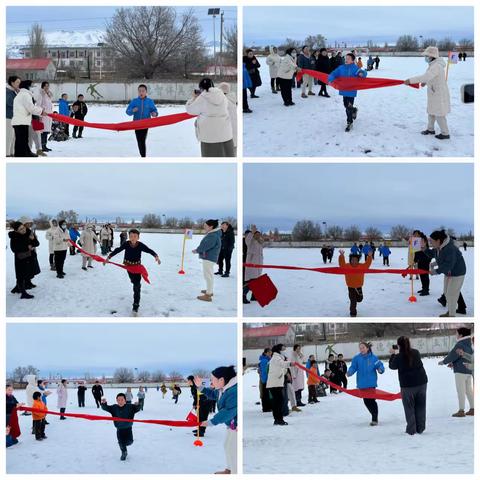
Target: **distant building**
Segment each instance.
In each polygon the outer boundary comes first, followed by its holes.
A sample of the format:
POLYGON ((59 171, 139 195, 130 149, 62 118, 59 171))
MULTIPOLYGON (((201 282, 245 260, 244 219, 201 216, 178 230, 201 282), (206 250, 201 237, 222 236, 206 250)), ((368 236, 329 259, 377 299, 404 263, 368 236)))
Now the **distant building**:
POLYGON ((54 80, 56 76, 56 68, 54 62, 49 58, 25 58, 21 59, 6 59, 6 70, 7 76, 14 75, 18 75, 23 80, 43 81, 44 80, 54 80))
POLYGON ((282 343, 290 346, 295 340, 295 331, 292 325, 269 325, 267 326, 252 328, 244 328, 243 334, 244 344, 244 348, 262 348, 271 347, 277 344, 282 343))

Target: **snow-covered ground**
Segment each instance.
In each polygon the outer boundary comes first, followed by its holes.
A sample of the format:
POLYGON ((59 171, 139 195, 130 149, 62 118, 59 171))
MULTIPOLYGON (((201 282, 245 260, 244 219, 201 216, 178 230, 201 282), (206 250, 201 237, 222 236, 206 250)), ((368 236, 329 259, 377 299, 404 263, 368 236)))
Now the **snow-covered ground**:
MULTIPOLYGON (((133 423, 134 444, 128 448, 129 454, 125 462, 120 462, 120 452, 117 442, 115 429, 112 421, 92 421, 70 418, 61 422, 58 416, 49 416, 46 431, 48 439, 42 442, 35 441, 34 436, 30 434, 32 417, 19 415, 22 434, 19 438, 19 444, 7 450, 6 461, 6 473, 47 474, 87 474, 162 474, 211 473, 224 468, 223 446, 225 430, 222 426, 208 428, 203 441, 204 447, 195 447, 192 428, 171 428, 158 425, 133 423)), ((189 389, 183 388, 177 405, 172 401, 170 391, 163 400, 162 394, 150 387, 146 395, 144 411, 135 415, 137 419, 184 420, 192 407, 192 401, 189 389)), ((86 393, 86 408, 78 408, 76 389, 70 389, 66 412, 109 416, 109 413, 96 408, 90 389, 86 393)), ((125 389, 105 389, 105 395, 109 404, 114 403, 116 394, 125 389)), ((55 385, 49 389, 53 392, 48 399, 48 408, 57 411, 55 385)), ((14 392, 18 402, 25 402, 25 390, 14 392)), ((137 389, 132 389, 136 399, 137 389)))
MULTIPOLYGON (((70 138, 69 140, 61 142, 52 141, 47 144, 53 150, 48 153, 48 157, 95 157, 99 158, 112 157, 139 157, 136 139, 134 131, 127 131, 119 132, 108 130, 89 128, 85 128, 81 139, 70 138)), ((147 157, 200 157, 200 146, 195 135, 194 120, 191 119, 171 125, 149 129, 147 140, 147 157)), ((88 104, 89 111, 85 121, 96 123, 117 123, 131 120, 133 119, 125 114, 126 105, 108 105, 88 104)), ((179 105, 157 105, 159 116, 181 113, 185 113, 185 106, 179 105)), ((70 136, 74 127, 70 125, 70 136)))
MULTIPOLYGON (((270 78, 265 58, 259 58, 263 85, 257 89, 258 99, 248 99, 253 113, 244 115, 244 156, 304 156, 313 157, 352 156, 384 157, 397 156, 433 157, 440 156, 474 156, 474 105, 461 103, 460 87, 466 83, 472 83, 474 78, 474 61, 471 57, 466 61, 450 67, 449 82, 452 110, 448 117, 451 139, 444 142, 419 133, 426 128, 426 89, 417 90, 404 86, 400 86, 359 91, 355 104, 359 110, 352 132, 345 133, 346 118, 342 100, 335 89, 327 87, 331 98, 312 96, 302 100, 300 89, 294 89, 293 100, 297 105, 288 108, 284 106, 280 93, 275 95, 270 92, 270 78)), ((398 58, 394 57, 382 57, 379 70, 368 71, 369 77, 383 77, 403 80, 423 73, 427 66, 421 57, 398 58)), ((320 87, 314 86, 314 91, 317 95, 320 87)))
MULTIPOLYGON (((349 316, 349 301, 344 276, 323 274, 314 272, 267 269, 263 272, 268 274, 279 291, 276 299, 263 309, 255 302, 244 306, 244 316, 301 317, 305 316, 328 317, 349 316)), ((364 300, 357 307, 359 317, 436 317, 446 311, 436 300, 443 292, 444 275, 430 276, 430 295, 422 297, 417 295, 417 303, 409 303, 411 284, 409 278, 404 278, 400 275, 386 274, 366 274, 363 290, 364 300)), ((312 267, 321 267, 338 266, 338 250, 336 248, 332 264, 323 265, 319 249, 293 248, 264 248, 264 264, 312 267)), ((467 273, 462 291, 467 307, 467 316, 474 316, 474 251, 471 247, 465 252, 462 250, 467 266, 467 273)), ((391 248, 390 268, 405 268, 407 264, 408 248, 391 248)), ((383 268, 383 261, 377 252, 371 268, 383 268)), ((420 280, 414 280, 415 293, 421 288, 420 280)))
MULTIPOLYGON (((9 293, 16 283, 13 256, 9 250, 7 254, 7 291, 6 310, 8 316, 71 317, 75 316, 84 317, 125 317, 131 314, 133 290, 126 271, 118 267, 93 262, 94 269, 81 270, 82 257, 78 254, 74 256, 67 255, 65 266, 66 277, 62 280, 56 278, 56 273, 51 271, 48 262, 48 243, 43 232, 37 232, 40 243, 37 253, 42 272, 33 280, 37 287, 30 292, 36 297, 30 300, 21 300, 19 295, 9 293)), ((222 278, 215 276, 214 300, 210 303, 200 301, 195 298, 205 286, 203 278, 201 261, 191 251, 200 243, 202 236, 196 235, 186 243, 185 267, 185 275, 178 275, 181 258, 183 235, 167 234, 142 233, 141 241, 157 252, 162 262, 160 266, 155 263, 153 257, 143 253, 143 263, 148 270, 151 284, 149 285, 142 281, 142 295, 139 316, 177 317, 186 316, 218 317, 237 316, 235 249, 232 259, 232 270, 230 278, 222 278)), ((123 260, 123 251, 111 260, 121 264, 123 260)), ((118 232, 115 232, 115 247, 118 247, 118 232)))
MULTIPOLYGON (((401 400, 391 402, 379 401, 379 426, 374 428, 369 426, 370 417, 361 399, 343 393, 320 398, 318 404, 302 407, 302 412, 294 413, 284 419, 290 424, 284 427, 273 426, 272 413, 261 413, 261 406, 254 404, 259 401, 258 388, 258 374, 252 369, 244 377, 244 395, 243 410, 244 432, 243 436, 244 472, 251 474, 404 474, 473 474, 474 462, 474 417, 452 418, 451 414, 458 410, 458 406, 453 373, 446 367, 437 366, 438 358, 423 359, 429 379, 427 394, 427 429, 422 435, 409 436, 405 432, 405 420, 401 400)), ((387 367, 385 374, 379 376, 379 388, 391 392, 399 391, 398 374, 387 367)), ((355 377, 349 380, 349 387, 354 385, 355 377)), ((304 389, 303 398, 305 403, 307 393, 304 389)))

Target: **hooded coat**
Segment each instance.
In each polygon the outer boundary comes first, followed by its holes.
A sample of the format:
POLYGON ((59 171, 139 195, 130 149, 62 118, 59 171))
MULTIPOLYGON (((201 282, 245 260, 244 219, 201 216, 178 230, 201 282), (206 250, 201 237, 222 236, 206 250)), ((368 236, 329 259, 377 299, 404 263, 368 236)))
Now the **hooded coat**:
POLYGON ((278 53, 274 53, 272 52, 267 56, 266 61, 266 62, 269 67, 269 73, 271 78, 277 78, 281 59, 280 55, 278 53))
MULTIPOLYGON (((85 230, 82 233, 80 237, 80 242, 83 250, 91 254, 96 254, 96 241, 98 244, 99 240, 94 231, 92 226, 87 226, 85 230)), ((86 255, 82 253, 83 256, 88 256, 86 255)))
POLYGON ((31 91, 22 87, 19 91, 14 100, 13 105, 13 111, 12 126, 26 125, 30 126, 32 121, 32 115, 40 116, 42 112, 42 108, 34 104, 33 99, 33 95, 31 91))
POLYGON ((215 87, 211 87, 208 91, 204 91, 199 95, 188 100, 186 106, 186 112, 192 115, 197 115, 195 122, 196 134, 198 141, 205 143, 222 143, 233 139, 233 131, 228 109, 228 101, 223 91, 215 87))
POLYGON ((53 254, 54 253, 54 249, 53 244, 54 246, 53 237, 53 233, 56 228, 58 228, 53 225, 53 223, 54 218, 49 221, 50 227, 47 231, 46 230, 45 237, 48 241, 49 247, 49 254, 53 254))
POLYGON ((297 65, 295 59, 291 55, 287 54, 283 57, 281 57, 281 61, 278 70, 278 77, 282 79, 292 79, 297 69, 297 65))
POLYGON ((68 229, 63 230, 59 225, 58 227, 54 228, 52 232, 53 242, 53 247, 54 251, 66 251, 70 245, 69 241, 70 239, 70 235, 68 229))
POLYGON ((66 387, 61 383, 60 383, 57 388, 57 407, 60 408, 66 408, 67 404, 68 396, 68 391, 66 387))
POLYGON ((33 403, 33 393, 37 391, 38 391, 37 384, 37 380, 35 375, 31 374, 26 376, 25 378, 27 382, 26 391, 26 402, 29 407, 32 407, 33 403))
MULTIPOLYGON (((247 246, 247 252, 246 263, 259 264, 263 264, 263 241, 259 241, 258 239, 254 238, 254 234, 251 232, 245 236, 245 242, 247 246)), ((245 282, 259 277, 262 275, 262 268, 245 267, 245 282)))

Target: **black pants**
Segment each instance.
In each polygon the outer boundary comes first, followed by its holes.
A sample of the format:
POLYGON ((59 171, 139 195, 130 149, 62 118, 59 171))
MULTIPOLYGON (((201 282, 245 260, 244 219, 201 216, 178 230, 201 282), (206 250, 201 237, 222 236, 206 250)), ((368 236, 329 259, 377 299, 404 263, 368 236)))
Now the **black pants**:
POLYGON ((356 288, 348 287, 348 291, 350 302, 350 315, 352 315, 356 316, 357 314, 357 303, 361 303, 363 300, 363 294, 362 287, 356 288))
POLYGON ((378 422, 378 405, 375 399, 370 399, 366 398, 362 400, 370 413, 372 417, 372 421, 374 422, 378 422))
POLYGON ((96 407, 99 408, 101 407, 101 397, 95 396, 94 395, 95 404, 96 402, 96 407))
POLYGON ((140 274, 136 274, 128 272, 129 277, 131 282, 133 285, 133 305, 135 306, 139 306, 140 302, 141 294, 141 280, 142 278, 140 274))
POLYGON ((315 385, 308 385, 308 402, 317 402, 316 387, 315 385))
MULTIPOLYGON (((78 130, 78 137, 80 138, 82 135, 84 128, 83 126, 77 127, 79 126, 74 126, 73 129, 73 136, 76 136, 78 130)), ((84 117, 80 118, 80 117, 76 119, 78 119, 83 121, 84 119, 84 117)))
POLYGON ((414 387, 401 387, 402 401, 405 413, 405 417, 407 424, 406 429, 406 433, 412 435, 416 433, 421 433, 425 430, 426 422, 426 400, 427 384, 414 387))
POLYGON ((44 418, 40 420, 33 420, 33 432, 35 436, 36 439, 38 440, 45 437, 45 426, 46 422, 44 418))
POLYGON ((348 381, 346 375, 344 374, 339 374, 337 378, 337 383, 338 385, 344 387, 342 388, 347 388, 348 381))
POLYGON ((422 291, 425 293, 429 293, 430 279, 430 275, 428 274, 420 274, 420 278, 422 287, 422 291))
POLYGON ((139 407, 140 405, 140 410, 143 411, 144 407, 144 400, 145 400, 144 398, 140 398, 139 400, 138 398, 139 407))
POLYGON ((270 412, 273 410, 272 409, 269 390, 267 390, 266 385, 266 383, 260 382, 259 385, 260 395, 262 407, 262 411, 265 412, 270 412))
POLYGON ((122 452, 127 449, 125 448, 133 444, 133 434, 132 427, 128 427, 126 428, 118 428, 117 431, 117 437, 118 443, 122 452))
POLYGON ((135 130, 136 140, 137 138, 137 143, 139 151, 141 157, 146 157, 146 140, 148 132, 148 129, 141 129, 139 130, 135 130))
POLYGON ((249 110, 248 97, 247 89, 243 89, 242 92, 242 97, 243 109, 244 111, 249 110))
MULTIPOLYGON (((210 405, 208 401, 205 400, 200 402, 199 411, 199 419, 200 423, 208 420, 209 412, 210 414, 210 405)), ((204 434, 206 430, 206 427, 201 426, 200 429, 200 434, 204 434)), ((196 412, 196 406, 197 408, 196 402, 194 406, 196 412)))
POLYGON ((65 413, 66 408, 60 408, 60 412, 62 415, 61 414, 60 419, 65 419, 66 417, 65 418, 63 414, 65 413))
POLYGON ((281 80, 277 77, 278 78, 271 78, 270 84, 271 86, 271 90, 274 91, 279 90, 280 88, 280 84, 279 80, 281 80))
POLYGON ((249 88, 250 93, 252 97, 255 95, 256 89, 257 87, 255 86, 253 86, 249 88))
POLYGON ((63 123, 64 131, 68 137, 69 135, 70 137, 70 129, 69 131, 70 124, 67 123, 63 123))
POLYGON ((287 79, 280 78, 280 83, 281 95, 284 102, 284 104, 288 104, 292 103, 292 81, 287 79))
POLYGON ((78 406, 81 407, 85 407, 85 393, 81 394, 77 394, 78 400, 78 406))
POLYGON ((57 275, 63 274, 65 260, 66 258, 67 252, 66 250, 63 250, 59 251, 55 251, 54 254, 54 259, 57 275))
POLYGON ((42 132, 41 135, 41 140, 42 150, 45 150, 45 147, 47 147, 47 144, 49 132, 42 132))
POLYGON ((295 396, 297 404, 297 407, 298 405, 303 403, 302 400, 302 395, 303 389, 300 389, 295 391, 295 396))
POLYGON ((327 258, 328 258, 326 254, 322 254, 323 263, 326 264, 327 262, 327 258))
POLYGON ((326 87, 326 84, 322 82, 319 82, 320 86, 321 86, 319 94, 320 96, 324 95, 328 95, 326 87))
POLYGON ((178 403, 179 395, 173 395, 173 399, 175 400, 175 404, 176 404, 178 403))
POLYGON ((353 116, 354 106, 355 97, 348 97, 344 96, 343 98, 343 102, 346 110, 347 122, 348 123, 353 123, 353 116))
POLYGON ((49 261, 50 267, 55 267, 54 254, 49 254, 49 261))
POLYGON ((29 125, 17 125, 13 127, 15 132, 14 157, 29 157, 34 156, 33 152, 30 150, 29 143, 29 125))
POLYGON ((219 272, 223 273, 223 264, 225 260, 225 273, 229 275, 231 268, 231 259, 233 250, 231 249, 222 249, 220 252, 219 256, 218 261, 219 272))
POLYGON ((389 261, 389 256, 383 256, 383 265, 385 265, 390 266, 389 261))
POLYGON ((266 391, 270 393, 272 401, 272 411, 274 420, 278 422, 283 422, 283 414, 284 390, 283 386, 279 387, 270 388, 266 391))

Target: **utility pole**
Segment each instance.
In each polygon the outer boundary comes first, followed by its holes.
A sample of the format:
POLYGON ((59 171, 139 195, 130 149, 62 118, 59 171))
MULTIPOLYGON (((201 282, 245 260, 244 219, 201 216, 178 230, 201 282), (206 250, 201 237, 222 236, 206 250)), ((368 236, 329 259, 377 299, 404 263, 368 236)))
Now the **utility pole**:
POLYGON ((224 29, 224 11, 222 11, 220 17, 220 76, 222 75, 223 59, 223 49, 224 29))

